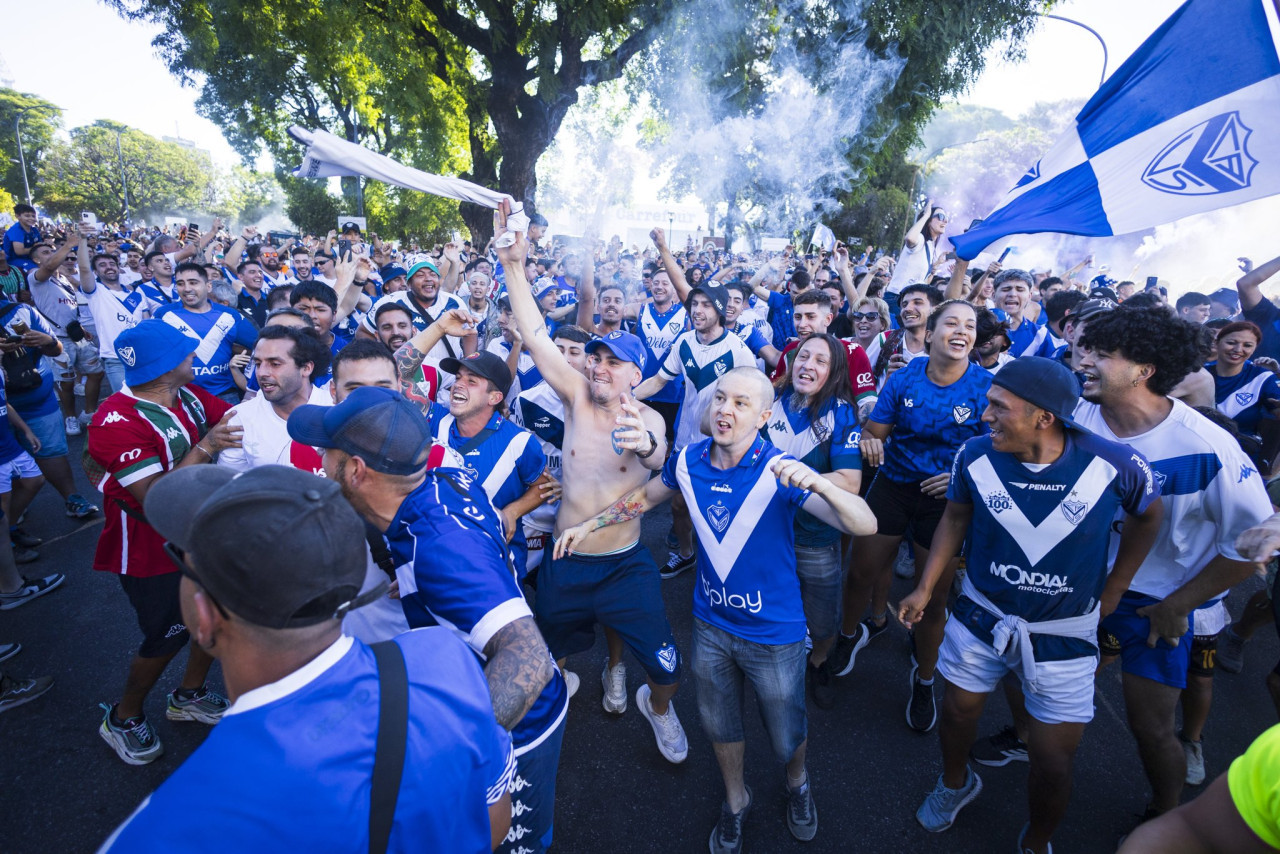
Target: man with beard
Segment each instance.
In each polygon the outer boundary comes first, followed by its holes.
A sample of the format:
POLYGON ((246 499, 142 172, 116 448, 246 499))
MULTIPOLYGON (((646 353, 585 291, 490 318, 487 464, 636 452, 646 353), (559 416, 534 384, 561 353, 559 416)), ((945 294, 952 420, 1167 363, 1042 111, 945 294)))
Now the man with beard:
MULTIPOLYGON (((589 345, 587 375, 578 372, 557 349, 544 325, 522 269, 529 246, 518 232, 512 245, 498 249, 516 321, 544 378, 564 405, 563 491, 555 525, 556 533, 577 525, 645 483, 666 459, 662 420, 656 412, 628 400, 628 393, 640 380, 645 348, 635 336, 619 331, 589 345)), ((537 617, 553 656, 559 660, 592 647, 596 622, 615 630, 643 666, 648 680, 636 692, 636 703, 653 729, 660 752, 670 763, 684 762, 689 747, 671 700, 680 682, 681 658, 665 614, 658 573, 640 540, 639 518, 586 536, 572 555, 555 561, 548 550, 538 577, 537 617)), ((625 664, 611 653, 602 673, 605 711, 618 715, 625 711, 627 699, 625 664)), ((501 229, 505 230, 508 207, 505 201, 497 217, 501 229)))
POLYGON ((330 360, 330 353, 311 330, 281 325, 268 325, 261 330, 253 352, 254 375, 260 391, 254 398, 237 406, 231 424, 243 428, 242 447, 226 449, 219 457, 218 464, 240 472, 262 465, 281 464, 316 473, 323 473, 322 461, 313 448, 294 442, 288 435, 287 420, 290 413, 304 404, 329 405, 332 397, 326 389, 317 389, 313 383, 314 377, 327 374, 330 360))
MULTIPOLYGON (((359 335, 372 338, 376 337, 373 318, 380 307, 389 303, 397 303, 405 306, 410 312, 414 328, 420 332, 426 329, 444 313, 452 309, 465 309, 465 302, 454 294, 442 290, 439 270, 434 261, 426 256, 419 256, 409 268, 407 277, 408 287, 405 291, 385 295, 377 301, 360 325, 359 335)), ((448 335, 436 342, 427 354, 436 362, 447 357, 458 358, 477 351, 477 343, 474 335, 464 339, 448 335)))
POLYGON ((942 294, 937 288, 930 285, 917 283, 906 286, 897 295, 899 329, 890 334, 883 344, 874 369, 875 374, 881 385, 889 374, 907 365, 912 359, 927 355, 926 341, 927 321, 932 309, 942 302, 942 294))
POLYGON ((197 342, 193 364, 194 382, 211 393, 234 405, 241 397, 230 374, 230 359, 237 351, 251 349, 258 335, 251 323, 232 309, 212 303, 209 299, 210 286, 205 269, 201 265, 186 263, 178 266, 176 291, 181 303, 167 303, 156 312, 156 318, 162 320, 197 342))
POLYGON ((280 285, 296 283, 296 279, 283 269, 280 256, 280 250, 273 246, 262 246, 259 252, 258 259, 262 269, 264 282, 268 288, 280 285))
POLYGON ((311 253, 305 246, 295 246, 290 253, 291 273, 296 283, 313 280, 313 265, 311 253))

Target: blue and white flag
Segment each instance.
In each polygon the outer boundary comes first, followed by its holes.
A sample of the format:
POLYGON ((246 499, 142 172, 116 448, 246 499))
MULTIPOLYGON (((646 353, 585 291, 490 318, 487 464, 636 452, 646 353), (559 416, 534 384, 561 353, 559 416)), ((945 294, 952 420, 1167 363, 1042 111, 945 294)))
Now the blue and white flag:
POLYGON ((836 237, 831 229, 823 224, 819 223, 816 227, 810 242, 810 246, 817 246, 827 251, 833 251, 837 243, 836 237))
POLYGON ((1091 236, 1110 236, 1142 230, 1188 216, 1280 193, 1280 66, 1270 0, 1187 0, 1104 84, 1076 117, 1075 126, 1020 179, 1004 200, 977 228, 949 238, 960 258, 971 259, 991 243, 1010 234, 1052 232, 1091 236))

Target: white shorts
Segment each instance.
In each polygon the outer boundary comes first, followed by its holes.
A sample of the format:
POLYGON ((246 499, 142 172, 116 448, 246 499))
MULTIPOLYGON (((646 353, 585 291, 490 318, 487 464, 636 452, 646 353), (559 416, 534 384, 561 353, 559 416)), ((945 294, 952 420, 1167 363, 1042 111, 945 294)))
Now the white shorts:
POLYGON ((40 477, 42 474, 35 461, 27 452, 23 451, 11 460, 5 463, 0 463, 0 494, 8 494, 12 488, 12 480, 17 479, 40 477))
POLYGON ((1097 656, 1085 656, 1073 659, 1038 663, 1038 692, 1026 691, 1026 681, 1022 671, 1021 654, 1010 651, 1003 656, 998 655, 990 645, 976 637, 964 624, 952 617, 946 623, 943 641, 939 648, 937 668, 947 682, 969 692, 983 694, 992 692, 1007 673, 1016 673, 1023 684, 1027 711, 1035 719, 1047 724, 1066 723, 1087 723, 1093 718, 1094 677, 1098 661, 1097 656))
POLYGON ((103 370, 97 346, 86 339, 76 343, 67 338, 59 337, 58 341, 62 344, 63 353, 53 359, 56 380, 60 382, 72 382, 78 375, 101 374, 103 370))
POLYGON ((551 541, 551 533, 538 530, 522 522, 523 529, 526 539, 527 550, 526 559, 526 573, 531 572, 540 567, 543 559, 545 546, 551 541))

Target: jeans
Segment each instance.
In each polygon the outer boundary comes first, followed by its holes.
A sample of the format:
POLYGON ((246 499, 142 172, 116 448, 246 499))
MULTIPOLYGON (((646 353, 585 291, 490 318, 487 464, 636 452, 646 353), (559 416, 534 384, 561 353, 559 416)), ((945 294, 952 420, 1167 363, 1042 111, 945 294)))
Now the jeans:
POLYGON ((708 736, 714 743, 736 743, 744 740, 743 718, 744 678, 749 679, 756 694, 758 707, 776 757, 783 763, 788 762, 807 736, 807 721, 805 701, 805 674, 807 657, 803 640, 781 645, 768 645, 745 640, 695 618, 693 636, 693 672, 696 686, 700 719, 708 736))
POLYGON ((820 547, 794 546, 805 617, 810 636, 816 642, 833 637, 839 627, 843 578, 843 565, 839 541, 820 547))
POLYGON ((112 392, 117 393, 121 391, 125 385, 125 369, 123 364, 117 357, 101 357, 102 365, 112 392))

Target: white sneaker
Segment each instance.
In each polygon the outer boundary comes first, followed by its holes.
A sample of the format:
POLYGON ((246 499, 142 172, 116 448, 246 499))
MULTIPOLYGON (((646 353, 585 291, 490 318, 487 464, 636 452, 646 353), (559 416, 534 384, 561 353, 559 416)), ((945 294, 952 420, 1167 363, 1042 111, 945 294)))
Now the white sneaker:
POLYGON ((571 698, 576 694, 580 686, 580 678, 575 672, 562 670, 562 675, 566 683, 568 697, 571 698))
POLYGON ((82 428, 79 419, 75 416, 70 416, 65 418, 64 424, 65 432, 68 436, 77 436, 82 434, 82 428))
POLYGON ((1187 770, 1185 781, 1186 785, 1197 786, 1204 784, 1206 773, 1202 742, 1194 742, 1186 739, 1180 734, 1179 738, 1185 753, 1187 770))
POLYGON ((636 698, 637 705, 641 713, 648 721, 653 729, 658 747, 664 758, 675 764, 682 763, 687 757, 688 749, 687 738, 674 708, 674 704, 669 702, 668 711, 665 715, 660 715, 653 711, 650 701, 652 692, 647 684, 642 684, 637 691, 636 698))
POLYGON ((604 693, 602 700, 602 705, 605 711, 611 714, 620 715, 626 711, 627 705, 626 680, 626 665, 622 662, 610 669, 607 659, 601 676, 604 693))
POLYGON ((78 416, 79 423, 83 426, 88 426, 92 421, 96 413, 84 412, 83 410, 78 416))

